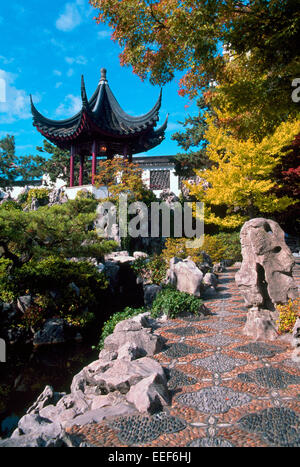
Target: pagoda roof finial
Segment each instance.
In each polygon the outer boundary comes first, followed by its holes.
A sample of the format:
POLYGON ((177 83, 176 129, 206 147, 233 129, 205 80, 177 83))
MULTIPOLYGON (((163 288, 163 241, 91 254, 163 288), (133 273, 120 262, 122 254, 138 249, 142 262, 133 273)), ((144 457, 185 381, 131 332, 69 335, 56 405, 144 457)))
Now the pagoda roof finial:
POLYGON ((106 76, 107 72, 106 68, 101 68, 100 73, 101 71, 100 83, 98 84, 107 83, 107 79, 106 76))

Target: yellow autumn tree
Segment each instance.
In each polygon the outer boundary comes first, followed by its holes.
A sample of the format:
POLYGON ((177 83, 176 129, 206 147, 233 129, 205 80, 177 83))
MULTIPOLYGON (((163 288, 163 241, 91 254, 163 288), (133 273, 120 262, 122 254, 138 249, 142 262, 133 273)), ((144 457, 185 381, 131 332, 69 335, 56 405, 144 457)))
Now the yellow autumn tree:
POLYGON ((287 196, 277 197, 274 189, 279 187, 272 176, 275 169, 289 153, 289 148, 293 140, 300 132, 300 121, 296 119, 281 123, 272 134, 267 136, 260 141, 249 138, 245 140, 238 139, 223 128, 218 127, 212 117, 207 117, 208 127, 205 136, 208 143, 207 148, 207 155, 212 163, 212 167, 204 170, 195 170, 196 175, 205 180, 206 184, 192 184, 186 183, 192 196, 205 203, 205 223, 216 225, 221 228, 230 229, 237 228, 250 218, 260 216, 270 215, 274 213, 283 211, 289 206, 296 203, 296 200, 287 196), (218 214, 220 207, 224 207, 222 215, 218 214))

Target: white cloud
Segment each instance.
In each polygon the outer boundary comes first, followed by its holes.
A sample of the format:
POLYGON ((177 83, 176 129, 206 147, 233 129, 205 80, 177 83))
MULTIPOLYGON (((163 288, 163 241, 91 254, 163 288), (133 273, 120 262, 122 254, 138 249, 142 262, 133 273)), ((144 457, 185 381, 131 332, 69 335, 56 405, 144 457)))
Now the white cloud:
POLYGON ((55 88, 59 88, 63 83, 61 82, 57 82, 55 86, 55 88))
MULTIPOLYGON (((13 85, 16 79, 17 75, 7 72, 3 70, 0 70, 0 78, 5 84, 5 102, 0 102, 0 123, 11 123, 17 120, 22 119, 26 119, 31 118, 30 105, 30 100, 29 96, 24 89, 18 89, 13 85)), ((41 98, 37 94, 34 98, 35 102, 39 102, 41 98)))
POLYGON ((181 130, 183 127, 183 125, 178 122, 168 122, 167 126, 167 130, 165 131, 174 131, 181 130))
POLYGON ((65 97, 64 103, 60 104, 58 108, 56 109, 56 113, 57 115, 67 117, 72 116, 78 112, 81 108, 82 104, 81 98, 72 94, 70 94, 65 97))
POLYGON ((91 15, 92 10, 93 11, 91 6, 87 4, 86 0, 76 0, 65 4, 64 9, 56 21, 56 28, 64 32, 68 32, 71 31, 78 26, 91 15))
MULTIPOLYGON (((5 65, 7 65, 13 62, 14 60, 14 58, 8 58, 2 55, 0 55, 0 61, 5 65)), ((1 21, 0 23, 1 25, 1 21)))
POLYGON ((56 28, 62 31, 67 32, 72 30, 78 26, 82 21, 82 17, 79 10, 77 3, 67 3, 63 12, 59 17, 56 22, 56 28))
POLYGON ((73 64, 86 65, 88 61, 87 62, 87 58, 81 55, 80 56, 74 57, 65 57, 65 60, 67 63, 72 65, 73 64))
POLYGON ((58 70, 53 70, 53 74, 56 76, 61 76, 62 74, 62 72, 58 70))
POLYGON ((67 73, 68 78, 69 77, 73 76, 74 72, 74 69, 72 68, 70 68, 67 73))

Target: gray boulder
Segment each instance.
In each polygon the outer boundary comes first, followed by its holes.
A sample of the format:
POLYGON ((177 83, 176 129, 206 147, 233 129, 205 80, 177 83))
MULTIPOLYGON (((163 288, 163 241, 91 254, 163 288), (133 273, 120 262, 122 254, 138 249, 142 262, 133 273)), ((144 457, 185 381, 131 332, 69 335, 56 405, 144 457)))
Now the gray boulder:
POLYGON ((125 394, 129 391, 130 387, 136 384, 144 378, 146 378, 151 375, 157 374, 166 382, 164 371, 160 364, 153 359, 146 357, 144 357, 137 360, 131 361, 120 359, 114 361, 112 366, 105 372, 95 376, 99 388, 105 393, 116 391, 118 391, 122 394, 125 394))
POLYGON ((143 379, 139 382, 130 388, 129 392, 126 394, 126 398, 129 402, 133 403, 139 412, 143 412, 154 413, 163 409, 163 407, 170 404, 170 395, 167 386, 165 378, 158 374, 153 374, 143 379))
POLYGON ((285 242, 284 232, 276 222, 270 219, 256 218, 245 223, 242 228, 240 235, 243 259, 240 270, 236 273, 235 280, 244 299, 247 307, 258 307, 264 309, 274 310, 274 305, 287 302, 289 298, 295 299, 298 295, 298 291, 292 275, 295 262, 292 254, 285 242))
POLYGON ((42 446, 47 447, 56 447, 64 445, 63 439, 64 437, 64 431, 61 424, 42 417, 38 414, 27 414, 19 420, 18 427, 17 431, 14 432, 13 440, 18 440, 19 436, 21 439, 25 434, 28 437, 26 441, 31 445, 33 440, 37 440, 39 439, 38 443, 42 446))
POLYGON ((216 289, 218 282, 217 277, 215 274, 211 273, 206 273, 203 278, 203 283, 205 287, 211 287, 215 289, 216 289))
POLYGON ((277 313, 266 310, 250 309, 247 314, 247 320, 245 325, 243 329, 243 333, 255 341, 263 340, 269 340, 271 341, 277 339, 278 333, 276 327, 276 320, 278 317, 277 313))
POLYGON ((202 284, 203 274, 194 262, 188 259, 183 260, 175 257, 170 260, 170 268, 168 271, 167 276, 170 283, 177 288, 177 290, 191 294, 195 296, 200 297, 202 290, 202 284))
POLYGON ((162 289, 162 287, 158 285, 154 284, 148 284, 143 287, 144 295, 144 303, 146 307, 151 307, 157 295, 162 289))
POLYGON ((150 355, 148 356, 154 355, 162 350, 164 340, 159 336, 152 334, 150 329, 140 328, 137 327, 136 329, 120 330, 119 331, 115 329, 114 333, 110 335, 105 339, 104 344, 104 348, 109 351, 119 352, 119 350, 124 344, 131 345, 135 348, 139 350, 141 356, 150 355))
POLYGON ((65 395, 65 393, 61 393, 55 392, 51 386, 47 385, 43 391, 38 397, 37 399, 31 407, 27 410, 26 414, 38 414, 45 407, 49 405, 56 404, 59 400, 59 399, 65 395))
POLYGON ((52 318, 47 320, 44 324, 43 328, 35 333, 33 337, 33 345, 37 346, 44 345, 61 343, 65 342, 64 327, 64 320, 59 318, 52 318))

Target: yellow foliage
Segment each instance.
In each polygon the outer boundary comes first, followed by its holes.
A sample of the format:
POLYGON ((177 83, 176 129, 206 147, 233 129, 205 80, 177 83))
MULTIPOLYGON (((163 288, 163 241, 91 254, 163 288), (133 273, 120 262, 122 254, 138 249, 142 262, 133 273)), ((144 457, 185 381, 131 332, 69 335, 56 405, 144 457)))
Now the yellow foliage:
POLYGON ((277 322, 278 326, 278 331, 280 334, 292 331, 296 321, 299 316, 300 318, 300 299, 292 300, 290 299, 287 304, 281 305, 277 305, 277 309, 279 312, 279 318, 277 322))
POLYGON ((207 155, 213 163, 212 167, 205 170, 195 170, 196 175, 208 181, 208 187, 204 188, 199 184, 186 184, 192 196, 205 203, 205 222, 228 228, 235 228, 241 225, 255 213, 260 212, 270 213, 282 211, 298 201, 285 196, 278 199, 272 192, 277 184, 272 178, 274 169, 289 152, 288 148, 295 136, 300 133, 300 120, 287 121, 278 126, 274 133, 257 142, 250 138, 246 140, 241 140, 229 134, 222 128, 218 128, 211 117, 207 117, 208 128, 205 136, 208 142, 207 155), (227 206, 226 218, 221 218, 212 212, 212 206, 227 206))

